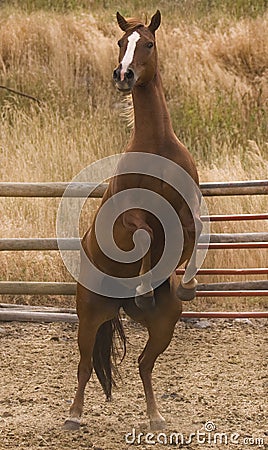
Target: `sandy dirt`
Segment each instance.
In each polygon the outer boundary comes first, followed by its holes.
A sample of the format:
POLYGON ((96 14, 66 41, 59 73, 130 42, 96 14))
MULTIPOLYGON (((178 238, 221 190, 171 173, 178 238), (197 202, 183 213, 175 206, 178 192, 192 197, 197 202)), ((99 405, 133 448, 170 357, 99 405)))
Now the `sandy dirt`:
POLYGON ((35 450, 39 448, 56 449, 84 449, 107 450, 182 448, 191 449, 231 449, 268 448, 267 403, 268 382, 267 373, 267 319, 256 321, 216 321, 203 324, 205 328, 198 328, 192 323, 178 323, 172 343, 165 353, 159 358, 154 371, 154 384, 161 412, 169 423, 165 432, 149 435, 142 385, 137 371, 137 358, 146 340, 146 331, 140 326, 124 319, 126 333, 129 341, 127 356, 121 366, 122 379, 114 391, 113 401, 107 404, 95 375, 87 388, 82 428, 77 432, 65 432, 61 427, 67 415, 76 385, 76 374, 78 359, 78 351, 76 342, 77 324, 0 323, 1 360, 0 399, 0 449, 20 449, 35 450), (182 433, 175 435, 170 444, 171 432, 182 433), (215 436, 218 431, 222 436, 215 436))

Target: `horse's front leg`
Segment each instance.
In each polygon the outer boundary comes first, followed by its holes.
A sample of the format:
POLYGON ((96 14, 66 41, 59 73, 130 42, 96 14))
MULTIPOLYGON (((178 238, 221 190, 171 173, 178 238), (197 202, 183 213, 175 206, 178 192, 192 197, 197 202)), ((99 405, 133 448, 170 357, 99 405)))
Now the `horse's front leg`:
MULTIPOLYGON (((188 245, 194 245, 194 247, 191 256, 188 260, 186 267, 185 272, 178 287, 177 292, 178 297, 183 301, 189 301, 195 299, 198 283, 195 277, 197 270, 197 247, 198 241, 202 231, 202 223, 198 214, 195 218, 195 222, 189 225, 189 230, 186 229, 186 233, 188 236, 188 245)), ((187 250, 187 244, 186 247, 187 250)))
POLYGON ((185 272, 181 280, 177 290, 177 294, 180 300, 185 301, 190 301, 194 299, 196 295, 197 285, 198 287, 198 282, 194 275, 192 274, 196 274, 197 270, 196 265, 196 249, 195 249, 192 256, 190 261, 186 266, 185 272))

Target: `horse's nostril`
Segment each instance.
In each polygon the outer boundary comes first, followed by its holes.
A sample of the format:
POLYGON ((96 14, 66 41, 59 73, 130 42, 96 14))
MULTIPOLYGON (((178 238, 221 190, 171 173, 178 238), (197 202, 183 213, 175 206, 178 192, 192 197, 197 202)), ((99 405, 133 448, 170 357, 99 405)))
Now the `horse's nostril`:
POLYGON ((134 72, 130 69, 128 69, 125 75, 125 77, 129 80, 133 79, 134 77, 134 72))
POLYGON ((113 78, 114 80, 118 80, 119 78, 119 69, 115 69, 113 72, 113 78))

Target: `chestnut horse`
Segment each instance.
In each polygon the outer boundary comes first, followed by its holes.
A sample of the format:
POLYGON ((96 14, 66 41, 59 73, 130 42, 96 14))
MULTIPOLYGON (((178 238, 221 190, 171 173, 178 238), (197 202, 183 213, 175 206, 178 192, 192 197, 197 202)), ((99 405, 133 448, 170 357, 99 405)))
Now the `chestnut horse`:
MULTIPOLYGON (((120 338, 125 353, 125 336, 118 309, 123 308, 127 315, 147 328, 149 337, 145 347, 138 359, 140 375, 143 383, 151 430, 164 428, 165 421, 158 409, 153 390, 151 376, 156 359, 168 346, 172 338, 176 323, 180 317, 182 309, 182 300, 194 299, 197 282, 194 277, 195 273, 196 241, 200 234, 202 227, 200 219, 200 196, 198 186, 198 175, 192 156, 174 134, 164 95, 159 71, 155 35, 161 21, 160 11, 156 11, 148 27, 134 18, 127 20, 117 12, 117 19, 119 26, 124 33, 119 42, 119 66, 114 70, 113 77, 115 85, 120 92, 132 94, 134 110, 134 128, 132 137, 126 148, 120 167, 128 164, 128 159, 124 160, 124 155, 132 154, 139 161, 139 154, 152 157, 152 171, 154 167, 156 157, 169 162, 168 169, 161 162, 161 170, 166 171, 167 179, 177 179, 181 173, 171 168, 176 167, 188 175, 191 181, 187 187, 191 204, 172 186, 166 182, 165 176, 161 179, 149 174, 144 166, 144 174, 120 172, 111 179, 103 198, 101 206, 105 205, 114 195, 136 188, 141 190, 141 197, 150 190, 154 193, 153 202, 160 196, 167 201, 180 219, 183 242, 182 252, 177 254, 176 267, 186 262, 186 272, 178 288, 176 284, 175 270, 155 286, 152 280, 153 267, 159 262, 165 245, 165 235, 162 225, 151 211, 129 204, 118 217, 114 224, 113 237, 119 248, 126 253, 132 251, 135 234, 137 246, 143 250, 142 257, 134 262, 113 261, 99 245, 96 235, 98 230, 97 221, 98 211, 92 226, 83 238, 82 245, 86 258, 81 258, 81 274, 77 287, 77 311, 79 319, 78 339, 80 354, 80 360, 78 370, 78 387, 64 428, 71 429, 79 428, 83 408, 85 387, 94 368, 107 398, 111 399, 111 389, 114 382, 113 371, 116 367, 114 361, 116 351, 115 338, 120 338), (129 295, 118 298, 111 291, 111 295, 95 292, 86 287, 87 267, 87 258, 105 275, 114 277, 129 278, 137 277, 141 282, 137 283, 135 292, 129 290, 129 295)), ((173 253, 176 257, 176 247, 174 243, 173 253)))

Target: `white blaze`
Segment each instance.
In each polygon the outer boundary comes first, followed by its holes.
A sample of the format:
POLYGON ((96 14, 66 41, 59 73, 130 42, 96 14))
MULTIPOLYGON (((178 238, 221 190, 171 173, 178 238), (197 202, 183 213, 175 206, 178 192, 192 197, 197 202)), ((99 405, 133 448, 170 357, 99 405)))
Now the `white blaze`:
POLYGON ((126 51, 121 63, 122 68, 121 69, 121 81, 125 80, 124 79, 124 76, 130 64, 132 63, 136 46, 137 43, 141 36, 140 35, 137 31, 134 31, 128 38, 128 43, 126 51))

